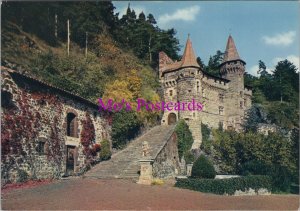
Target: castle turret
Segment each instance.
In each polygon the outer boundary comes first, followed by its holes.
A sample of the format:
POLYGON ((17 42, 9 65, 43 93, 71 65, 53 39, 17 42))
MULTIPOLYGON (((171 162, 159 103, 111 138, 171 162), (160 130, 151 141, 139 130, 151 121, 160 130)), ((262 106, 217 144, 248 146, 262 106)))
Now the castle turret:
POLYGON ((222 77, 226 79, 230 80, 229 87, 226 94, 226 106, 227 110, 225 111, 227 118, 228 116, 227 123, 228 128, 234 128, 240 131, 242 121, 244 114, 244 82, 245 62, 240 57, 237 50, 233 39, 231 34, 228 39, 224 56, 222 64, 220 66, 220 72, 222 77))

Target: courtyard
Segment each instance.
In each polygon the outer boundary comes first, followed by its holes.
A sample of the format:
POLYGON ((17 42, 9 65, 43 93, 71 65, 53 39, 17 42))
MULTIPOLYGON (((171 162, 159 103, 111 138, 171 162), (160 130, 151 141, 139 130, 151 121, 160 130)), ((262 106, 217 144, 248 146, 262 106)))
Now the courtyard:
POLYGON ((299 195, 280 195, 258 196, 223 196, 198 192, 176 188, 172 186, 173 181, 167 182, 163 185, 147 186, 137 184, 129 180, 113 179, 74 178, 63 180, 59 180, 31 187, 7 189, 2 190, 2 209, 5 210, 209 210, 297 210, 299 207, 299 195))

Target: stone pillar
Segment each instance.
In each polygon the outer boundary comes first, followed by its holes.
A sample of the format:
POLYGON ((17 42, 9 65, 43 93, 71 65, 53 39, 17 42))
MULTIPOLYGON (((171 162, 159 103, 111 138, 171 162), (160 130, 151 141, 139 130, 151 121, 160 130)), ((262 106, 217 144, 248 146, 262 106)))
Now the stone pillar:
POLYGON ((140 174, 138 182, 137 182, 138 184, 151 185, 153 177, 152 172, 152 165, 154 160, 150 159, 142 159, 144 160, 139 160, 141 166, 140 170, 140 174))
POLYGON ((191 176, 192 170, 192 168, 193 164, 187 164, 187 176, 191 176))

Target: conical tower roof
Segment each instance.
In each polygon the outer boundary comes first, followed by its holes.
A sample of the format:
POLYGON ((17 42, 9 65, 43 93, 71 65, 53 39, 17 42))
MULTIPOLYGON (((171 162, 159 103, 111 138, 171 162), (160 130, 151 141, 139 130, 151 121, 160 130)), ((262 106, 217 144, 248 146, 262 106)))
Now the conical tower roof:
POLYGON ((234 61, 239 60, 245 63, 244 61, 240 59, 239 55, 237 50, 233 39, 231 35, 229 35, 226 47, 225 54, 224 53, 223 63, 230 61, 234 61))
POLYGON ((200 67, 198 63, 197 62, 195 54, 193 49, 191 39, 190 41, 189 35, 186 43, 186 45, 185 50, 183 56, 181 60, 181 67, 185 67, 192 66, 200 67))

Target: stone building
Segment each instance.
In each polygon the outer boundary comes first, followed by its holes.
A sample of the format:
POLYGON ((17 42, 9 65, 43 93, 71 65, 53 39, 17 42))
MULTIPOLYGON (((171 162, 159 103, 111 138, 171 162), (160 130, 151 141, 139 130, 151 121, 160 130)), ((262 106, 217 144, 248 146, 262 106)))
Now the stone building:
POLYGON ((98 112, 98 105, 81 97, 69 92, 53 86, 41 81, 4 67, 1 67, 2 82, 1 93, 1 155, 2 163, 1 168, 2 182, 14 181, 22 180, 22 177, 37 178, 50 178, 59 177, 76 173, 83 171, 90 162, 98 158, 100 142, 105 139, 111 142, 110 135, 111 128, 110 123, 110 113, 98 112))
POLYGON ((194 111, 179 109, 171 109, 164 112, 161 124, 172 124, 180 119, 184 119, 188 124, 192 132, 194 140, 192 148, 197 150, 200 146, 202 137, 201 132, 201 123, 207 124, 210 128, 216 128, 220 126, 227 129, 241 130, 241 125, 243 121, 245 112, 251 105, 251 99, 252 93, 251 88, 244 85, 245 62, 240 58, 232 36, 229 36, 223 60, 219 68, 221 77, 216 77, 206 73, 197 63, 190 38, 187 39, 185 50, 183 55, 181 61, 174 61, 167 56, 164 52, 160 52, 159 57, 159 79, 163 88, 164 98, 164 102, 192 102, 194 100, 203 104, 203 109, 200 111, 194 111))

